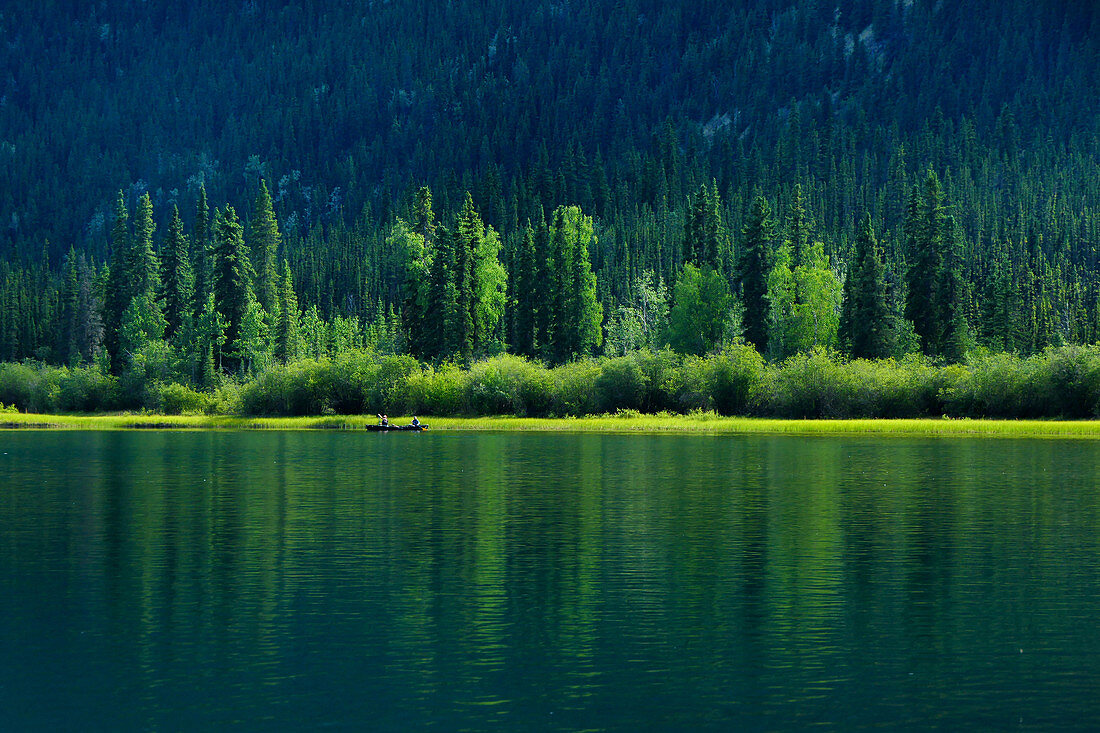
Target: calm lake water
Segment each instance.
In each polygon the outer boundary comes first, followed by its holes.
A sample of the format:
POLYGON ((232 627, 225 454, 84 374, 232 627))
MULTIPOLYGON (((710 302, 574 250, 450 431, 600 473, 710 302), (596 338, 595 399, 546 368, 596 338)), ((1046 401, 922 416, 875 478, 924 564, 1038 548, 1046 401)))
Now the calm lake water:
POLYGON ((849 730, 888 724, 925 728, 1097 728, 1100 720, 1100 444, 1063 441, 495 434, 4 432, 0 442, 0 730, 173 730, 212 727, 484 730, 793 729, 818 724, 849 730))

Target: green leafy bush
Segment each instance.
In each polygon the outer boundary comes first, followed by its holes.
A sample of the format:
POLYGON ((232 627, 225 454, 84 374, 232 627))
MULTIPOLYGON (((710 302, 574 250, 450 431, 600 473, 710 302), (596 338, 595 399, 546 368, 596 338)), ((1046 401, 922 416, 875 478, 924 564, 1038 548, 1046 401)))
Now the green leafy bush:
POLYGON ((466 385, 466 400, 467 410, 470 414, 483 415, 508 414, 524 416, 545 415, 552 405, 554 380, 550 372, 540 365, 516 356, 502 355, 473 364, 469 370, 466 385))
POLYGON ((155 389, 156 401, 155 410, 167 415, 187 415, 202 414, 208 412, 212 404, 212 396, 192 389, 179 383, 173 383, 166 385, 160 385, 155 389))
POLYGON ((468 373, 454 364, 448 363, 434 369, 428 366, 420 374, 412 376, 409 381, 410 412, 421 414, 440 415, 456 415, 465 413, 467 401, 466 397, 468 373))
POLYGON ((749 414, 764 376, 764 360, 751 345, 738 344, 729 346, 723 351, 709 358, 701 366, 705 374, 706 386, 711 398, 711 407, 721 415, 740 415, 749 414))
POLYGON ((597 413, 601 404, 595 387, 602 371, 598 363, 592 360, 583 360, 560 366, 553 370, 554 385, 551 413, 560 416, 568 415, 577 416, 597 413))

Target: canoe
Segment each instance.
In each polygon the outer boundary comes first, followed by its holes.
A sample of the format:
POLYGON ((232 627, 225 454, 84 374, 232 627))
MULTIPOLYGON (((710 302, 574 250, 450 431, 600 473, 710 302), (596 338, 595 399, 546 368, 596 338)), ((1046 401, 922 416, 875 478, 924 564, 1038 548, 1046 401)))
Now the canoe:
POLYGON ((383 432, 396 431, 410 431, 419 432, 424 430, 427 426, 423 424, 417 426, 411 425, 367 425, 366 428, 369 431, 383 432))

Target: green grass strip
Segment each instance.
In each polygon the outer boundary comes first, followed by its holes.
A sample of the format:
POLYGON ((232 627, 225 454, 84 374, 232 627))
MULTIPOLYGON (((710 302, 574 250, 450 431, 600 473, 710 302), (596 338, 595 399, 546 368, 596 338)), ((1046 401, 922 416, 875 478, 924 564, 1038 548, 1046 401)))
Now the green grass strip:
MULTIPOLYGON (((562 432, 640 434, 755 434, 994 437, 1100 439, 1100 421, 932 419, 896 419, 802 420, 724 417, 706 413, 686 415, 589 416, 581 418, 459 417, 424 417, 423 421, 436 431, 562 432)), ((114 430, 136 429, 157 430, 319 430, 361 430, 377 421, 376 417, 363 415, 303 417, 172 416, 146 414, 92 415, 48 415, 0 413, 0 429, 114 430)), ((390 420, 395 424, 406 424, 411 418, 397 417, 390 420)))

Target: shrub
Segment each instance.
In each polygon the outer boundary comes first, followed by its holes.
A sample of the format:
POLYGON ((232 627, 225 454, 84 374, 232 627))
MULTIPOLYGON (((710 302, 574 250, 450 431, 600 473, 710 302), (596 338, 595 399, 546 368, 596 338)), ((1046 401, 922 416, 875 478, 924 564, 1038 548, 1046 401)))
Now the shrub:
POLYGON ((297 416, 322 414, 328 404, 328 390, 330 385, 329 362, 306 359, 270 368, 240 388, 235 395, 239 410, 245 414, 297 416))
POLYGON ((617 409, 640 410, 645 405, 648 388, 646 375, 632 354, 603 361, 600 367, 600 373, 595 382, 596 397, 602 412, 611 412, 617 409))
POLYGON ((78 367, 71 370, 63 369, 59 370, 59 375, 56 408, 66 412, 98 412, 118 409, 120 401, 119 394, 119 380, 115 376, 104 372, 97 364, 85 367, 78 367))
POLYGON ((462 414, 466 408, 466 386, 468 379, 467 373, 454 364, 448 363, 435 369, 428 367, 410 378, 408 386, 410 403, 408 408, 414 413, 442 416, 462 414))
POLYGON ((982 357, 965 368, 957 367, 948 379, 939 378, 943 383, 939 390, 945 413, 962 416, 985 417, 1040 417, 1048 412, 1048 398, 1039 377, 1038 358, 1022 359, 1010 354, 1001 353, 982 357))
POLYGON ((709 365, 706 357, 692 356, 686 356, 676 374, 676 410, 682 412, 688 412, 700 410, 704 411, 713 410, 714 404, 709 376, 709 365))
POLYGON ((1044 352, 1041 370, 1046 393, 1049 397, 1047 414, 1070 418, 1083 418, 1096 417, 1100 411, 1100 350, 1096 347, 1069 346, 1044 352))
POLYGON ((369 380, 365 387, 364 402, 368 412, 375 412, 379 410, 386 413, 402 413, 412 410, 415 401, 412 392, 411 385, 421 373, 421 366, 412 356, 383 356, 369 373, 369 380))
POLYGON ((516 356, 504 355, 475 363, 470 367, 466 384, 466 409, 469 413, 481 415, 510 414, 522 416, 545 414, 550 409, 553 397, 553 377, 544 367, 516 356))
POLYGON ((212 414, 225 415, 244 414, 241 392, 241 387, 236 381, 226 380, 215 389, 208 407, 208 412, 212 414))
POLYGON ((155 389, 156 403, 154 407, 157 411, 167 415, 182 415, 201 414, 208 411, 212 402, 212 396, 194 390, 178 383, 173 383, 166 385, 160 385, 155 389))
POLYGON ((332 361, 324 361, 319 372, 322 401, 320 413, 353 414, 361 414, 367 411, 368 387, 375 380, 378 370, 377 355, 372 352, 358 350, 344 351, 332 361))
MULTIPOLYGON (((707 390, 711 398, 710 406, 721 415, 734 415, 747 414, 763 380, 764 372, 764 360, 751 345, 738 344, 729 346, 722 352, 707 359, 703 366, 707 390)), ((704 410, 707 406, 700 405, 704 410)))
POLYGON ((556 415, 568 415, 577 416, 597 413, 599 408, 596 389, 596 383, 602 373, 599 364, 591 360, 582 360, 555 368, 552 372, 554 382, 551 412, 556 415))
POLYGON ((35 400, 35 387, 38 380, 35 368, 27 364, 19 363, 5 363, 0 365, 0 402, 14 406, 23 411, 30 411, 35 400))
POLYGON ((855 392, 859 391, 851 378, 851 373, 843 367, 836 354, 816 348, 812 352, 796 354, 778 365, 770 366, 766 371, 764 389, 765 411, 778 417, 819 418, 848 417, 853 413, 855 392))
POLYGON ((665 349, 656 352, 642 350, 629 355, 641 369, 645 382, 645 393, 641 409, 645 412, 655 412, 663 410, 675 410, 680 408, 680 400, 683 390, 682 380, 684 371, 681 367, 682 358, 671 350, 665 349))

